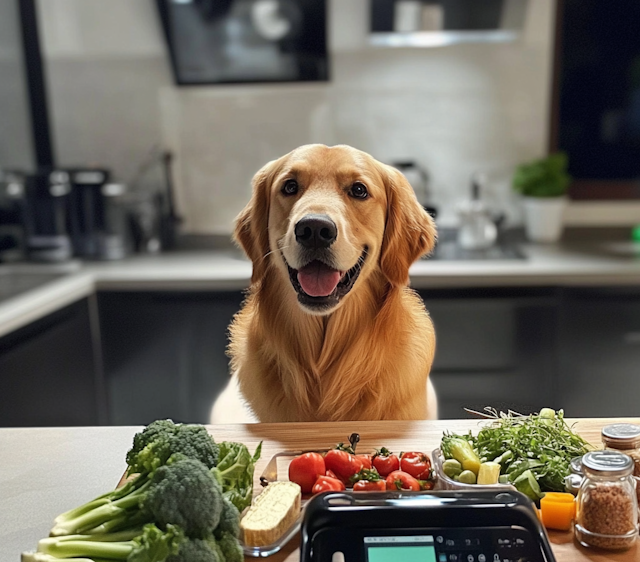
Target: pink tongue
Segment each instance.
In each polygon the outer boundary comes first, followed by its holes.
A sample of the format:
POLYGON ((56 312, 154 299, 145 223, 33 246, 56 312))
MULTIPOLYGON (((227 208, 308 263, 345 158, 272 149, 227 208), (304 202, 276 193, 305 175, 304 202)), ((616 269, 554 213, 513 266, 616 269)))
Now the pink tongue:
POLYGON ((298 270, 297 279, 305 293, 310 296, 315 297, 328 296, 334 291, 341 278, 341 273, 331 268, 319 261, 314 261, 298 270))

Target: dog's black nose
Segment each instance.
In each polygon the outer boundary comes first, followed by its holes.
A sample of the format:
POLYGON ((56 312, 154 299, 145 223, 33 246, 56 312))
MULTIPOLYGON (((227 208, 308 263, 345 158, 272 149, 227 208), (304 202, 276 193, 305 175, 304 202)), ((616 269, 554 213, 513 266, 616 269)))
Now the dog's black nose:
POLYGON ((337 239, 337 228, 334 222, 327 215, 321 214, 310 214, 303 217, 295 226, 296 241, 307 248, 327 248, 337 239))

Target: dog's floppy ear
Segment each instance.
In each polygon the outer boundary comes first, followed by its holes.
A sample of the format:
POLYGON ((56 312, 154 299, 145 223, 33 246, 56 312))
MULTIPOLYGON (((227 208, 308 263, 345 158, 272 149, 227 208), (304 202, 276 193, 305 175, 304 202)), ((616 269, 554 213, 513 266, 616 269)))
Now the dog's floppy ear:
POLYGON ((380 260, 381 270, 392 285, 403 285, 407 283, 409 275, 409 269, 413 262, 433 249, 437 237, 435 223, 431 217, 418 202, 413 189, 403 174, 393 167, 382 165, 381 170, 387 193, 387 215, 380 260))
POLYGON ((274 173, 276 160, 267 164, 256 173, 252 181, 253 189, 252 198, 235 220, 235 226, 234 237, 251 260, 253 264, 252 283, 256 282, 262 278, 266 270, 267 262, 267 256, 270 250, 269 243, 268 221, 269 211, 269 190, 274 173))

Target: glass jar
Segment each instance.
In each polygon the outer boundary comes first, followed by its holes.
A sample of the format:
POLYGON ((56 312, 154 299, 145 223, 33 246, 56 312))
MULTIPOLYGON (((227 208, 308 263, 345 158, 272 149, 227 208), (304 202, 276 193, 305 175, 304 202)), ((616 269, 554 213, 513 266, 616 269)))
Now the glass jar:
POLYGON ((582 467, 584 475, 577 498, 577 510, 574 531, 577 540, 584 546, 615 550, 622 550, 632 547, 638 536, 638 504, 633 477, 634 463, 630 457, 620 452, 606 450, 589 452, 582 457, 582 467))
POLYGON ((574 496, 578 494, 583 477, 582 462, 582 456, 574 457, 570 462, 570 474, 566 476, 564 480, 566 492, 572 493, 574 496))
POLYGON ((601 435, 602 441, 606 450, 615 450, 628 455, 633 459, 635 465, 634 472, 634 478, 636 482, 636 492, 639 504, 640 506, 640 425, 626 423, 610 424, 602 428, 601 435))

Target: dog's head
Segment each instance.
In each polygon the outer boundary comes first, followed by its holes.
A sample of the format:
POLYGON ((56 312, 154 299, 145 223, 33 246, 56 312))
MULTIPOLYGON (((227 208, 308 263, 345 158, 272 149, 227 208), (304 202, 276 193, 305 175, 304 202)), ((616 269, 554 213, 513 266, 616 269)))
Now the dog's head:
POLYGON ((374 271, 379 270, 393 286, 407 284, 409 268, 414 261, 432 249, 436 238, 435 223, 417 201, 411 186, 399 171, 377 161, 368 154, 347 146, 306 145, 266 165, 254 177, 252 199, 236 220, 235 237, 253 262, 252 283, 261 282, 271 262, 281 271, 292 295, 306 312, 323 315, 334 311, 354 289, 365 283, 374 271))

